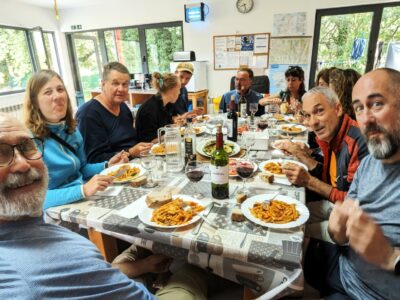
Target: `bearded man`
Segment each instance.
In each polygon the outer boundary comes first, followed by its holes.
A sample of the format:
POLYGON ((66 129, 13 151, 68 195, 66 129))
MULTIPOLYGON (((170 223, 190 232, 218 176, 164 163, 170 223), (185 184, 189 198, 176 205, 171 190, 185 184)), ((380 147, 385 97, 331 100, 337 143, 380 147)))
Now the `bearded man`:
POLYGON ((370 155, 363 159, 355 175, 345 201, 336 203, 330 216, 328 230, 331 237, 338 245, 348 244, 347 250, 340 256, 337 263, 330 267, 326 290, 327 299, 335 297, 342 299, 398 299, 400 292, 400 155, 400 72, 392 69, 383 68, 372 71, 362 76, 353 89, 352 102, 360 128, 366 140, 370 155))

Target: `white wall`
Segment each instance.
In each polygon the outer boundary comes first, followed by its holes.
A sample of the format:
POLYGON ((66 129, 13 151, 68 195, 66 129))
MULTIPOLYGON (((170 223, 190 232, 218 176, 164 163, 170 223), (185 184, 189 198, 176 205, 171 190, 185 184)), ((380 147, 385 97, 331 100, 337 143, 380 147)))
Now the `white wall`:
MULTIPOLYGON (((304 0, 300 1, 288 0, 271 1, 261 0, 254 0, 255 4, 253 10, 249 13, 244 15, 237 12, 235 6, 236 0, 201 0, 209 6, 210 12, 205 22, 191 23, 184 23, 184 42, 185 50, 195 50, 197 60, 205 60, 209 62, 208 82, 211 96, 216 96, 227 91, 230 77, 235 74, 235 71, 213 71, 213 47, 212 43, 214 35, 245 33, 272 32, 273 14, 280 13, 307 12, 307 35, 313 35, 315 16, 316 9, 354 5, 373 4, 378 1, 372 0, 304 0)), ((73 9, 64 9, 59 11, 61 18, 58 24, 55 20, 53 9, 41 9, 15 3, 10 0, 1 0, 0 24, 27 26, 35 26, 39 25, 47 29, 59 28, 61 32, 69 32, 72 25, 82 24, 82 30, 95 29, 184 20, 183 4, 201 1, 165 0, 114 0, 104 4, 73 9)), ((70 76, 70 68, 66 53, 65 37, 61 36, 61 47, 64 66, 64 77, 71 93, 73 89, 72 80, 70 76)), ((379 2, 395 2, 395 0, 382 0, 379 2)))
MULTIPOLYGON (((56 39, 60 57, 61 67, 64 79, 68 88, 68 91, 74 95, 73 90, 72 77, 68 60, 66 47, 65 36, 59 30, 60 25, 55 18, 54 10, 24 4, 11 0, 0 0, 0 25, 5 25, 17 27, 30 28, 39 26, 46 30, 50 30, 55 32, 56 39)), ((0 107, 15 104, 22 103, 24 95, 23 93, 0 96, 0 107)))
MULTIPOLYGON (((185 50, 195 50, 197 60, 205 60, 209 62, 208 82, 211 96, 216 96, 226 91, 228 87, 230 77, 234 75, 236 71, 213 71, 213 35, 244 33, 271 32, 272 28, 273 14, 280 13, 307 12, 307 35, 313 35, 315 16, 315 9, 377 3, 373 0, 323 0, 319 1, 311 0, 294 1, 290 0, 269 1, 261 0, 254 0, 255 4, 253 10, 249 13, 244 15, 237 12, 235 4, 237 0, 202 0, 211 8, 205 22, 191 23, 184 23, 184 42, 185 50)), ((75 9, 61 10, 61 31, 70 31, 70 25, 81 24, 83 30, 162 22, 184 20, 183 4, 198 1, 166 0, 137 1, 127 0, 115 0, 106 5, 75 9)), ((393 1, 380 1, 384 2, 395 2, 393 1)))

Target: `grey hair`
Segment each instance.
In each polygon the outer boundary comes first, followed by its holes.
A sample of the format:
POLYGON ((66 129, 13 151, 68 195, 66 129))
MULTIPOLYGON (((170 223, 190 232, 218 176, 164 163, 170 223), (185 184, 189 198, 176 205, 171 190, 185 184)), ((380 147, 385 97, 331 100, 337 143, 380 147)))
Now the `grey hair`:
POLYGON ((325 87, 320 87, 318 86, 313 88, 307 92, 302 96, 302 101, 309 95, 320 95, 324 96, 327 101, 330 104, 328 105, 334 106, 339 103, 340 103, 340 101, 337 95, 334 91, 329 88, 325 87))

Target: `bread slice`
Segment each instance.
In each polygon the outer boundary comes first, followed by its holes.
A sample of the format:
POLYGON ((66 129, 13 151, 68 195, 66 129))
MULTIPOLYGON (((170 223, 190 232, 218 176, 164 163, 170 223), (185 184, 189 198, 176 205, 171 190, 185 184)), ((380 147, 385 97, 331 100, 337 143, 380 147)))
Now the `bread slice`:
POLYGON ((272 184, 274 181, 274 175, 271 173, 262 173, 259 175, 262 181, 263 180, 265 182, 272 184))
POLYGON ((237 194, 236 197, 236 202, 240 204, 244 202, 247 198, 247 195, 243 193, 239 194, 237 194))
POLYGON ((232 211, 231 216, 231 220, 237 222, 243 222, 245 219, 245 217, 241 210, 238 208, 234 208, 232 211))
POLYGON ((148 194, 145 201, 148 206, 148 207, 153 208, 158 207, 172 201, 172 196, 170 192, 166 192, 154 191, 148 194))
POLYGON ((136 178, 135 178, 131 181, 129 183, 130 186, 135 187, 139 187, 146 184, 147 182, 147 177, 145 176, 141 176, 136 178))

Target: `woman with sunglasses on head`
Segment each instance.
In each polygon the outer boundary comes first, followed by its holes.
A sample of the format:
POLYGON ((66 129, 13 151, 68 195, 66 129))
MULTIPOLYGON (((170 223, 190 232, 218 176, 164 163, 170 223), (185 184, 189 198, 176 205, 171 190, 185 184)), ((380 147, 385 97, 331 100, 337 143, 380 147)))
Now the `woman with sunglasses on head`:
POLYGON ((76 128, 76 124, 73 118, 71 102, 62 79, 56 72, 49 70, 41 70, 30 78, 26 90, 24 105, 24 118, 25 124, 32 132, 34 136, 44 141, 44 148, 43 159, 48 168, 49 174, 49 185, 44 204, 44 209, 74 202, 83 198, 93 195, 98 191, 103 190, 112 183, 113 177, 104 175, 96 175, 106 167, 128 161, 128 155, 122 152, 117 154, 107 162, 88 164, 84 153, 82 136, 76 128))
POLYGON ((260 100, 259 104, 264 106, 268 104, 280 104, 280 109, 281 113, 288 114, 299 114, 302 107, 301 102, 301 98, 306 91, 304 81, 304 73, 303 69, 299 66, 290 66, 285 73, 285 77, 287 85, 286 90, 282 91, 278 94, 267 97, 260 100))

